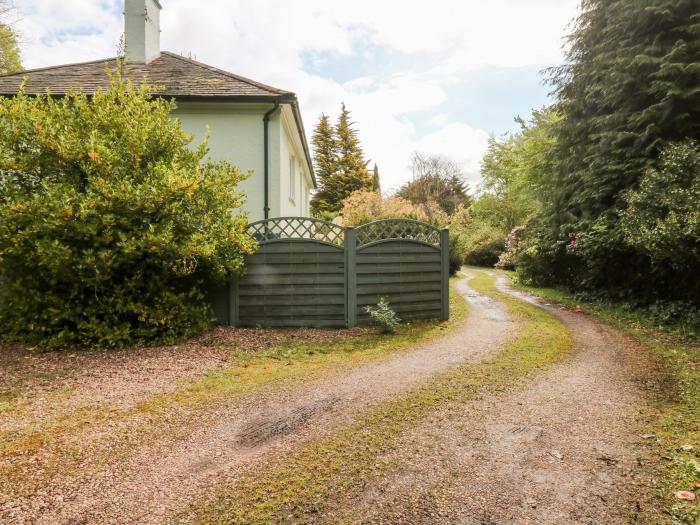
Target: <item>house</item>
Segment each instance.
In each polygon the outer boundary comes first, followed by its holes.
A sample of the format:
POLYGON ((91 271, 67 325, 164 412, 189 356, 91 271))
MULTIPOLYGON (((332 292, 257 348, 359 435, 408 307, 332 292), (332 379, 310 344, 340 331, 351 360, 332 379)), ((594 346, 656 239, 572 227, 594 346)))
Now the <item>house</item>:
MULTIPOLYGON (((170 52, 160 50, 160 5, 158 0, 125 0, 125 32, 126 54, 125 74, 136 83, 146 80, 155 87, 154 95, 176 99, 177 107, 173 116, 179 119, 184 130, 194 135, 194 144, 199 143, 210 129, 210 154, 213 159, 226 159, 244 171, 252 170, 253 175, 240 186, 247 195, 246 211, 251 221, 280 216, 309 216, 309 192, 316 187, 312 164, 297 99, 294 93, 269 86, 170 52)), ((30 95, 49 91, 56 97, 80 90, 90 93, 110 85, 106 69, 115 70, 117 57, 89 62, 34 69, 13 74, 0 75, 0 96, 15 96, 22 82, 26 78, 25 92, 30 95)))

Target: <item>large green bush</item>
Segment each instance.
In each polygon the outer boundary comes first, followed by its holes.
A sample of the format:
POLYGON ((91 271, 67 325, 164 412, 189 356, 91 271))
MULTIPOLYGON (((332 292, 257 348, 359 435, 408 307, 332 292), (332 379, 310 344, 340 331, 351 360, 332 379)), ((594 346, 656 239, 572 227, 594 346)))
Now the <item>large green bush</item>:
POLYGON ((670 145, 662 151, 659 169, 650 169, 642 179, 639 188, 629 192, 626 196, 628 207, 623 213, 621 224, 625 239, 628 244, 646 254, 658 265, 668 264, 679 270, 698 269, 700 265, 700 143, 691 140, 683 143, 670 145))
POLYGON ((119 346, 138 342, 168 341, 197 332, 209 323, 211 315, 203 293, 207 280, 220 279, 242 268, 244 255, 256 246, 246 232, 247 217, 236 213, 244 197, 235 187, 246 175, 227 163, 208 160, 206 142, 191 150, 191 139, 170 116, 175 103, 151 96, 148 86, 135 88, 116 72, 109 90, 89 96, 79 92, 56 100, 48 95, 32 97, 23 94, 0 100, 0 320, 0 332, 4 337, 53 346, 76 345, 119 346))
POLYGON ((456 242, 460 248, 463 263, 476 266, 493 267, 498 260, 505 247, 505 235, 496 228, 484 222, 478 221, 474 221, 463 230, 457 232, 458 238, 456 242))

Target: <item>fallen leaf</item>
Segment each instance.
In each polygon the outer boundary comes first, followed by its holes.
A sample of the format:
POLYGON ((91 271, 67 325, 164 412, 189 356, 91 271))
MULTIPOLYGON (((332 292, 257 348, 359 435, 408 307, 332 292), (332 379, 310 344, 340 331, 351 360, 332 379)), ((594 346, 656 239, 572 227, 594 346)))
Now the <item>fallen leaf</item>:
POLYGON ((680 499, 688 501, 694 501, 696 497, 694 492, 690 491, 679 491, 675 493, 675 495, 678 499, 680 499))

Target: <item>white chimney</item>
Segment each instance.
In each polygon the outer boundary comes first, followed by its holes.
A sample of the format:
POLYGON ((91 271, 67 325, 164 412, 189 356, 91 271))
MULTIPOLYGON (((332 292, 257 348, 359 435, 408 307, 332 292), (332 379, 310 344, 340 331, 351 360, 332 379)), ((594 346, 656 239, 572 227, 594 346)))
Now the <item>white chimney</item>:
POLYGON ((127 62, 148 63, 160 56, 160 14, 161 6, 158 0, 125 0, 125 34, 126 56, 127 62))

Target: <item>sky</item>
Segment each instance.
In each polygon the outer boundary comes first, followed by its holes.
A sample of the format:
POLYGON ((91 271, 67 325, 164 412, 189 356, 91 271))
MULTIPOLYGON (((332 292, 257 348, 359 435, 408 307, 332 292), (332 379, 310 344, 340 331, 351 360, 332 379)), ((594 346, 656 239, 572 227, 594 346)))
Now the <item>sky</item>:
MULTIPOLYGON (((378 163, 384 193, 389 193, 411 178, 409 165, 412 152, 446 155, 461 163, 472 190, 478 185, 480 163, 490 135, 500 136, 518 129, 513 119, 550 103, 549 88, 543 81, 542 70, 563 62, 564 38, 577 11, 578 0, 350 0, 160 0, 163 7, 161 15, 161 49, 171 51, 298 94, 308 139, 321 112, 336 118, 342 101, 350 109, 368 160, 378 163)), ((24 67, 28 68, 114 57, 123 29, 123 0, 15 0, 24 67)))

